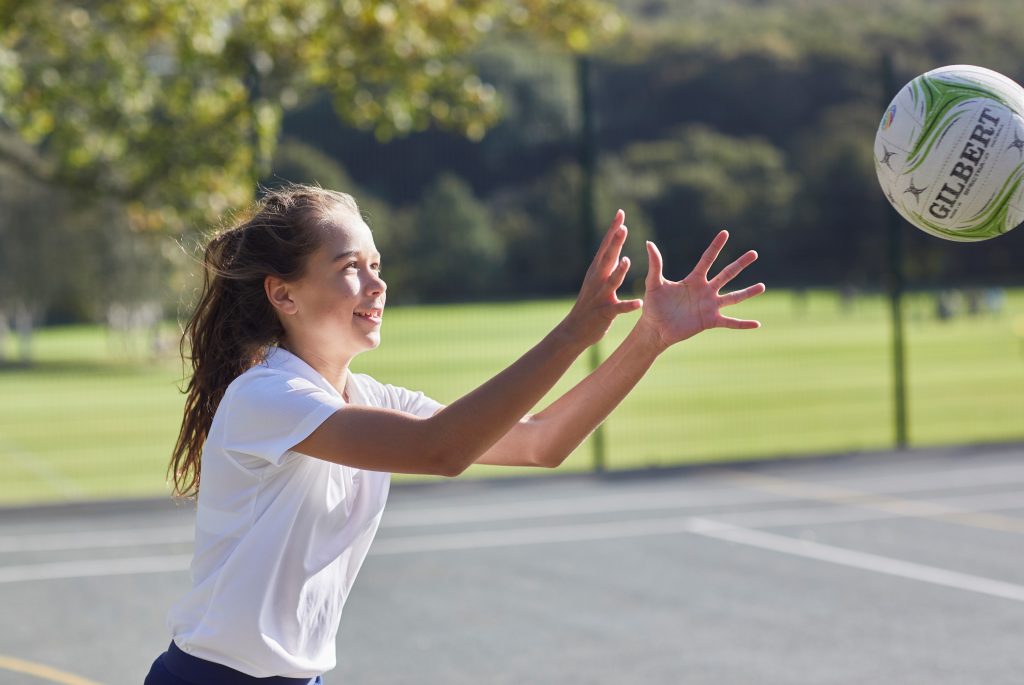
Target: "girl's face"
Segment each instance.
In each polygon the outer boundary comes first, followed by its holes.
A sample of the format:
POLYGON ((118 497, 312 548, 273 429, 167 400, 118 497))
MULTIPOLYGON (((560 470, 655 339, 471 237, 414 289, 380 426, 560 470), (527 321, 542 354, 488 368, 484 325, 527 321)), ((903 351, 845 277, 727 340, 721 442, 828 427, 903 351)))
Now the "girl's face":
POLYGON ((309 257, 303 277, 288 286, 290 298, 294 305, 294 313, 284 318, 287 337, 315 344, 318 349, 352 356, 380 345, 380 332, 386 296, 386 284, 380 276, 380 255, 375 246, 370 230, 360 216, 346 210, 338 209, 329 227, 324 229, 325 235, 322 245, 309 257))

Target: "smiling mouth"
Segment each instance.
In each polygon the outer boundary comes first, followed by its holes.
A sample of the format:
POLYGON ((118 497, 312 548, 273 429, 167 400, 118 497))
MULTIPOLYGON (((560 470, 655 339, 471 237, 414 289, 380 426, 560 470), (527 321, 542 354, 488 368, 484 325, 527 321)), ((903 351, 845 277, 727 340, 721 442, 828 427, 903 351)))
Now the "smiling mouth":
POLYGON ((379 308, 374 308, 355 312, 354 313, 355 316, 369 321, 378 323, 382 320, 383 310, 379 308))

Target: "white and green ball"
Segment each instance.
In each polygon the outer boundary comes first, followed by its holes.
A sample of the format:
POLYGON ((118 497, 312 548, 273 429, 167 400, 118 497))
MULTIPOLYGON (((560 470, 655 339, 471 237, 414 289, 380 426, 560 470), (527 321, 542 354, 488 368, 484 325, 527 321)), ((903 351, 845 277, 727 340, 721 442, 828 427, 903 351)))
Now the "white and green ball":
POLYGON ((932 70, 912 80, 897 94, 883 115, 874 145, 876 172, 883 191, 896 210, 913 225, 933 235, 955 241, 980 241, 1004 234, 1024 221, 1024 89, 1012 80, 996 72, 976 66, 954 65, 932 70))

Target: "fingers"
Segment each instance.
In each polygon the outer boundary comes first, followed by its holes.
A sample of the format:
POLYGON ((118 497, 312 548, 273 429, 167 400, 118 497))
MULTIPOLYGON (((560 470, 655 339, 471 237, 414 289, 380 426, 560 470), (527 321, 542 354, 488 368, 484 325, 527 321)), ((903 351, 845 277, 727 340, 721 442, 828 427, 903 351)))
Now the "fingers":
POLYGON ((765 286, 762 282, 737 291, 726 294, 719 299, 719 303, 722 307, 734 305, 744 301, 762 293, 765 291, 765 286))
POLYGON ((692 272, 701 276, 706 279, 711 268, 714 262, 718 257, 721 251, 728 239, 729 235, 727 231, 721 230, 715 237, 707 248, 692 272))
POLYGON ((720 317, 716 324, 716 327, 735 329, 742 329, 746 330, 759 328, 761 325, 759 321, 753 320, 744 320, 727 317, 720 317))
POLYGON ((607 266, 607 268, 611 268, 610 264, 618 259, 620 249, 625 240, 625 225, 624 227, 625 214, 623 210, 619 209, 616 213, 607 232, 604 236, 595 256, 593 263, 595 265, 607 266), (618 241, 618 248, 614 245, 618 241))
POLYGON ((646 244, 648 256, 648 272, 645 281, 646 290, 652 290, 660 286, 663 281, 663 259, 656 245, 648 240, 646 244))
POLYGON ((736 276, 757 259, 758 255, 756 251, 750 250, 742 255, 736 260, 727 266, 714 278, 708 282, 717 290, 720 289, 733 280, 736 276))
POLYGON ((614 308, 616 314, 634 310, 641 305, 632 303, 641 302, 638 300, 625 301, 621 302, 617 300, 617 291, 622 285, 631 263, 628 257, 622 257, 614 270, 605 283, 607 290, 607 296, 611 298, 614 302, 614 308), (630 304, 625 308, 620 308, 624 304, 630 304))
POLYGON ((622 257, 618 262, 615 268, 609 276, 607 283, 611 291, 614 292, 622 285, 631 263, 628 257, 622 257))
POLYGON ((613 310, 616 316, 620 314, 627 313, 640 309, 643 305, 643 299, 632 299, 618 302, 613 305, 613 310))
POLYGON ((639 309, 642 305, 642 300, 637 299, 621 301, 617 299, 616 292, 622 285, 631 263, 628 257, 622 257, 615 268, 604 283, 607 289, 606 296, 612 299, 610 306, 612 311, 615 316, 639 309))

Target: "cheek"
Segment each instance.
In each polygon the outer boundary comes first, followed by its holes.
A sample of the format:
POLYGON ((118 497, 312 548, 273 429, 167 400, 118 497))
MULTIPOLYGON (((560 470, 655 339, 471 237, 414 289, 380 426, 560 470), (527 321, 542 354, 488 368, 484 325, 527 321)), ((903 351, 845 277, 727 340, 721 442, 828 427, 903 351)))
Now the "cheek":
POLYGON ((353 282, 353 279, 340 276, 319 284, 309 301, 315 311, 319 313, 328 313, 338 311, 349 311, 354 308, 358 300, 358 284, 353 282))
POLYGON ((358 278, 354 276, 341 276, 330 283, 330 289, 329 296, 336 301, 350 301, 357 298, 360 292, 360 286, 358 278))

